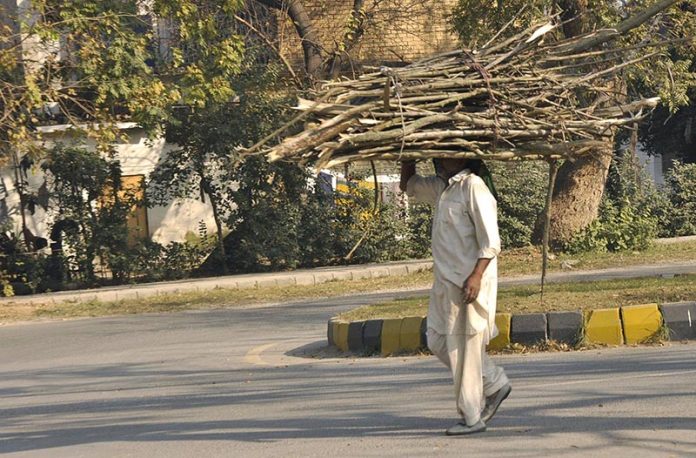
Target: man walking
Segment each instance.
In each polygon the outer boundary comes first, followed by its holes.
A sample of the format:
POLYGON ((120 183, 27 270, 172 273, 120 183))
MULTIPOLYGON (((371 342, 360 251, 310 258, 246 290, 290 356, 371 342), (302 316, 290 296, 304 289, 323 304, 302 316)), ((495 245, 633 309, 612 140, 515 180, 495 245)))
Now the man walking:
POLYGON ((452 371, 457 409, 462 420, 445 432, 449 435, 464 435, 485 431, 486 426, 511 391, 509 381, 502 368, 496 366, 486 355, 486 345, 497 333, 495 322, 497 287, 497 256, 500 251, 500 240, 498 231, 496 199, 482 177, 489 179, 481 170, 485 168, 481 161, 462 159, 435 159, 437 176, 425 177, 416 174, 416 163, 412 161, 402 162, 400 187, 410 198, 433 205, 432 252, 434 263, 434 281, 430 296, 427 329, 428 348, 452 371))

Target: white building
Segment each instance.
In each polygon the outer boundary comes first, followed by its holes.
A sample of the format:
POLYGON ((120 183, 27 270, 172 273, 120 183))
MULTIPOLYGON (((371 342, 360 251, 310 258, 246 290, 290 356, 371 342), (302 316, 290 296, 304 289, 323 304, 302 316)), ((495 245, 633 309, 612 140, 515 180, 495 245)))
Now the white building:
MULTIPOLYGON (((148 238, 154 241, 164 244, 174 241, 180 242, 185 240, 189 233, 197 234, 202 223, 212 232, 215 227, 210 204, 196 199, 177 199, 164 206, 157 206, 152 208, 140 207, 135 209, 128 222, 129 234, 138 239, 148 238)), ((149 176, 169 151, 176 149, 176 145, 168 144, 163 139, 149 140, 143 130, 133 123, 124 123, 119 126, 127 135, 128 141, 115 144, 116 158, 120 162, 125 185, 145 187, 149 176)), ((9 224, 10 230, 19 235, 22 231, 22 223, 19 208, 19 194, 16 188, 14 168, 10 164, 0 170, 0 224, 9 224)), ((25 210, 26 226, 35 236, 50 239, 51 230, 56 218, 55 209, 49 208, 47 212, 41 206, 37 206, 34 215, 25 210)), ((40 127, 47 147, 60 142, 68 143, 70 139, 67 125, 40 127)), ((37 164, 27 173, 28 191, 37 192, 43 185, 46 177, 37 164)))

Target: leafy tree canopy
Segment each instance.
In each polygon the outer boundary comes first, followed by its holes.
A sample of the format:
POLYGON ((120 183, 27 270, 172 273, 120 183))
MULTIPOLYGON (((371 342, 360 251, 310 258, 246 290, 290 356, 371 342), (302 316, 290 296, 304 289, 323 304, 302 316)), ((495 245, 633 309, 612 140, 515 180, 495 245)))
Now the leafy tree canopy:
POLYGON ((35 126, 50 123, 69 124, 90 136, 104 149, 120 135, 115 124, 120 121, 134 121, 155 133, 169 117, 172 104, 200 106, 228 101, 234 94, 231 79, 239 70, 244 50, 243 40, 225 25, 228 17, 243 4, 242 0, 33 0, 29 6, 15 11, 3 11, 6 19, 0 25, 0 156, 15 148, 26 149, 41 139, 35 126))
MULTIPOLYGON (((453 13, 452 18, 455 30, 466 44, 474 48, 485 43, 507 26, 503 35, 513 34, 542 21, 550 15, 559 14, 566 22, 562 30, 568 35, 614 26, 625 19, 655 2, 651 0, 641 0, 629 2, 609 2, 597 0, 512 0, 506 1, 460 0, 453 13)), ((690 103, 689 89, 696 86, 696 69, 693 62, 696 55, 696 6, 686 0, 657 15, 639 27, 619 38, 626 47, 647 41, 656 42, 670 40, 675 42, 664 47, 658 58, 645 60, 626 73, 626 80, 629 84, 628 91, 634 91, 658 93, 671 112, 690 103)), ((626 50, 627 61, 632 54, 645 52, 644 49, 626 50)))

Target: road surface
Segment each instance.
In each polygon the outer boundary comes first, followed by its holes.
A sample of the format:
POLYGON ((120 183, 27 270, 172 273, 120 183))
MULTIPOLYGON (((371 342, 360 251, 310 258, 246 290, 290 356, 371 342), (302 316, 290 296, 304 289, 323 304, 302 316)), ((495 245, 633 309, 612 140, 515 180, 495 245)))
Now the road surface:
POLYGON ((388 358, 337 358, 322 350, 327 319, 341 311, 370 301, 392 298, 392 293, 289 304, 217 310, 23 324, 0 327, 0 453, 10 456, 52 457, 111 456, 185 457, 202 456, 456 456, 484 452, 496 457, 581 456, 696 456, 696 344, 674 343, 668 346, 593 350, 579 352, 497 356, 512 380, 514 390, 484 434, 465 438, 448 438, 442 432, 456 420, 448 372, 431 356, 388 358))

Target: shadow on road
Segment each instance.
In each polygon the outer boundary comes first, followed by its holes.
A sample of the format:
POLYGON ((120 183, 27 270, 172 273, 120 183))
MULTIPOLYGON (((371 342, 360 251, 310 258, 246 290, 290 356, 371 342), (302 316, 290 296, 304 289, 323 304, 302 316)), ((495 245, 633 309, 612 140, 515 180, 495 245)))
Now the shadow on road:
MULTIPOLYGON (((452 421, 449 376, 432 358, 403 359, 393 358, 365 367, 341 360, 335 364, 300 364, 284 367, 185 370, 159 367, 154 364, 131 364, 60 367, 50 370, 10 371, 0 374, 0 396, 4 401, 0 413, 0 452, 18 452, 108 442, 179 441, 237 441, 262 443, 293 439, 369 437, 399 438, 438 437, 452 421), (41 402, 50 393, 51 402, 41 402)), ((665 354, 663 358, 644 361, 637 355, 623 353, 601 359, 588 355, 559 359, 509 357, 503 362, 515 386, 511 400, 504 405, 487 433, 466 440, 511 444, 510 438, 550 437, 555 434, 589 433, 610 441, 621 441, 625 434, 663 430, 696 431, 696 418, 678 410, 667 416, 635 416, 620 408, 627 403, 658 406, 668 401, 676 405, 693 397, 692 385, 670 392, 612 389, 629 377, 663 376, 694 368, 693 359, 688 352, 665 354), (580 384, 563 387, 565 382, 584 381, 580 384), (618 382, 608 385, 606 379, 615 376, 618 382)), ((645 433, 646 447, 658 450, 665 438, 645 433)), ((696 439, 669 442, 673 445, 696 446, 696 439)), ((310 351, 320 341, 291 351, 296 352, 310 351)))

